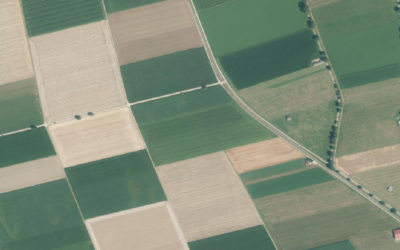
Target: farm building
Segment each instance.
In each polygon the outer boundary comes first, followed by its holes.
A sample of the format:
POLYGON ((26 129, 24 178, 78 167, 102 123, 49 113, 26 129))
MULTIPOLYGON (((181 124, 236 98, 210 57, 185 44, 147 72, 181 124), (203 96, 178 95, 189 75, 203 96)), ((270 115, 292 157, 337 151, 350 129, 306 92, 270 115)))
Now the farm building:
POLYGON ((285 118, 288 122, 289 121, 292 119, 290 115, 286 115, 285 118))
POLYGON ((393 235, 395 239, 396 240, 400 240, 400 228, 398 229, 393 230, 393 235))

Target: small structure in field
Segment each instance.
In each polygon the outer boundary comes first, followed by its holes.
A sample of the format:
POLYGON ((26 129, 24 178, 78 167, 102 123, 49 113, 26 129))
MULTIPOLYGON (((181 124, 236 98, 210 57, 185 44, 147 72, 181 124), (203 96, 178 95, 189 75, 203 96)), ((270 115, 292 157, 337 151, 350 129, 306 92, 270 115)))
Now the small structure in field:
POLYGON ((315 163, 312 159, 308 158, 306 158, 305 160, 304 158, 304 162, 305 166, 311 166, 315 164, 315 163))
POLYGON ((292 119, 290 115, 286 115, 285 117, 286 121, 291 121, 291 119, 292 119))
POLYGON ((318 66, 324 64, 324 60, 323 62, 320 58, 316 58, 318 59, 315 59, 311 61, 313 66, 316 67, 314 66, 318 66))
POLYGON ((393 230, 393 235, 395 239, 396 240, 400 240, 400 228, 398 229, 393 230))
POLYGON ((392 192, 394 188, 395 187, 390 186, 386 189, 390 192, 392 192))

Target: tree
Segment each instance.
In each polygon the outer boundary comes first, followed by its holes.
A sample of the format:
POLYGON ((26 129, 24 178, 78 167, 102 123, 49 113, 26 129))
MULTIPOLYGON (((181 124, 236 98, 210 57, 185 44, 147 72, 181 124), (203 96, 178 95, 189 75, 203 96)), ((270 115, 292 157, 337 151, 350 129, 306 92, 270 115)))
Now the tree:
POLYGON ((321 56, 320 59, 322 61, 327 62, 328 60, 329 59, 325 56, 321 56))
POLYGON ((37 130, 37 126, 34 125, 30 125, 30 129, 35 130, 37 130))
POLYGON ((371 193, 369 193, 369 196, 371 197, 375 196, 371 193))
POLYGON ((391 208, 390 211, 391 212, 395 214, 397 213, 397 210, 395 208, 391 208))
POLYGON ((312 37, 312 39, 318 41, 319 40, 319 36, 315 34, 313 34, 312 37))
POLYGON ((384 206, 385 204, 385 202, 381 200, 382 201, 379 201, 380 204, 384 206))
POLYGON ((303 1, 298 2, 298 6, 300 10, 300 11, 305 12, 308 10, 308 6, 306 2, 306 0, 301 0, 303 1))
POLYGON ((341 108, 339 107, 337 107, 336 111, 339 112, 341 111, 341 108))
POLYGON ((400 12, 400 7, 398 7, 397 5, 393 8, 395 12, 400 12))
POLYGON ((90 116, 94 116, 94 113, 90 112, 86 113, 90 116))
POLYGON ((329 65, 327 65, 326 68, 327 70, 331 70, 331 66, 329 65))
POLYGON ((325 56, 326 55, 325 51, 319 51, 320 56, 325 56))
POLYGON ((80 120, 81 120, 81 116, 77 115, 75 115, 75 119, 80 120))
POLYGON ((360 185, 357 186, 358 189, 362 189, 363 187, 360 185))
POLYGON ((309 28, 314 28, 315 26, 315 25, 314 21, 310 18, 307 20, 307 24, 309 28))
POLYGON ((351 178, 347 178, 346 177, 347 181, 351 181, 351 178))

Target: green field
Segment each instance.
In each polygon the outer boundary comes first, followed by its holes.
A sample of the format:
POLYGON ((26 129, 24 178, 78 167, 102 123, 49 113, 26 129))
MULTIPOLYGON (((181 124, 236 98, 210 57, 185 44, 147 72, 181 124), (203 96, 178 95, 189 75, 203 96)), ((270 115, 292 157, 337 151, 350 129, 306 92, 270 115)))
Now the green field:
POLYGON ((0 134, 1 134, 27 128, 31 125, 38 125, 43 123, 42 113, 37 89, 35 79, 28 79, 0 86, 0 117, 2 117, 0 124, 0 134))
POLYGON ((231 81, 237 89, 242 89, 279 77, 310 67, 312 59, 319 58, 319 49, 317 44, 311 37, 314 32, 310 29, 305 29, 296 33, 271 41, 252 47, 223 56, 219 58, 219 62, 231 81))
POLYGON ((336 109, 335 105, 336 97, 333 88, 333 84, 328 71, 322 66, 310 68, 259 84, 255 86, 238 91, 240 98, 256 112, 295 140, 321 157, 326 158, 326 151, 329 145, 329 132, 336 117, 336 109), (292 120, 288 122, 284 119, 286 115, 291 115, 292 120))
POLYGON ((280 193, 286 192, 292 190, 334 180, 335 179, 319 168, 311 168, 311 169, 271 179, 265 180, 261 175, 255 184, 246 185, 247 189, 252 199, 256 199, 280 193))
POLYGON ((163 1, 165 0, 104 0, 104 2, 106 9, 107 13, 111 13, 120 11, 145 5, 151 4, 163 1))
POLYGON ((150 159, 146 150, 134 152, 73 167, 65 169, 72 188, 81 210, 84 217, 86 219, 117 212, 166 200, 166 197, 150 159))
POLYGON ((31 161, 49 156, 56 155, 56 153, 46 129, 42 127, 36 130, 31 130, 1 137, 0 138, 0 153, 1 157, 0 164, 0 168, 21 163, 31 161))
POLYGON ((381 82, 373 83, 348 89, 344 89, 344 95, 345 105, 338 147, 337 156, 341 156, 380 148, 393 145, 400 143, 400 128, 397 124, 397 117, 399 117, 400 105, 399 99, 400 93, 399 82, 400 78, 396 78, 381 82))
MULTIPOLYGON (((199 16, 214 54, 218 58, 222 56, 276 39, 297 32, 306 28, 306 15, 298 10, 298 0, 267 0, 236 0, 201 11, 203 7, 199 9, 199 16)), ((196 6, 203 6, 216 1, 199 0, 194 0, 196 6)))
POLYGON ((94 249, 80 214, 66 180, 60 180, 23 189, 6 193, 0 194, 0 248, 3 250, 52 250, 56 249, 65 250, 92 250, 94 249))
POLYGON ((204 48, 196 48, 188 50, 129 64, 121 67, 121 72, 123 79, 129 102, 134 102, 164 95, 217 82, 211 66, 204 48))
POLYGON ((40 0, 21 0, 27 29, 29 38, 30 37, 36 36, 85 24, 102 20, 105 18, 102 3, 100 0, 70 0, 66 1, 58 0, 50 0, 46 1, 40 0))
POLYGON ((248 228, 243 230, 237 231, 208 238, 188 243, 190 250, 255 250, 274 250, 276 249, 271 240, 268 234, 263 226, 258 226, 256 227, 248 228))
POLYGON ((339 242, 323 246, 322 246, 315 248, 310 249, 312 250, 356 250, 350 241, 346 240, 346 241, 339 242))
POLYGON ((154 161, 157 166, 203 155, 260 141, 270 139, 275 137, 275 135, 257 122, 241 109, 225 91, 221 86, 215 86, 204 90, 200 90, 132 106, 132 110, 154 161))
POLYGON ((199 12, 208 9, 224 4, 234 1, 236 0, 193 0, 194 3, 197 11, 199 12))

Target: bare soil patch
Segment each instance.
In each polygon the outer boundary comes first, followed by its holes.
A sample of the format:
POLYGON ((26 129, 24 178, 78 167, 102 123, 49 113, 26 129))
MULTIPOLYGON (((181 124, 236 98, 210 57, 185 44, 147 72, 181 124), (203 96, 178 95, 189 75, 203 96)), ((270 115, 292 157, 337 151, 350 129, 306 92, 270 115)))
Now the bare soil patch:
POLYGON ((232 149, 226 151, 229 158, 237 171, 237 172, 242 173, 247 172, 265 167, 271 166, 298 159, 306 157, 304 155, 295 149, 282 139, 280 138, 276 138, 269 140, 260 142, 232 149))

